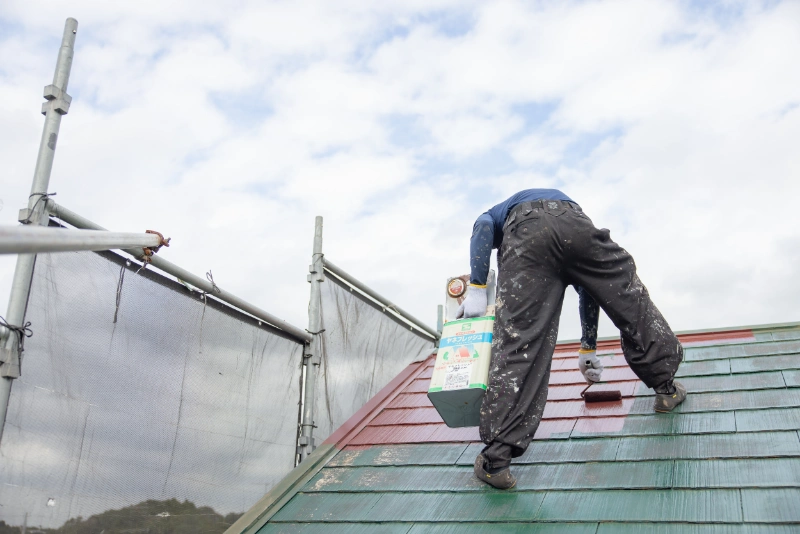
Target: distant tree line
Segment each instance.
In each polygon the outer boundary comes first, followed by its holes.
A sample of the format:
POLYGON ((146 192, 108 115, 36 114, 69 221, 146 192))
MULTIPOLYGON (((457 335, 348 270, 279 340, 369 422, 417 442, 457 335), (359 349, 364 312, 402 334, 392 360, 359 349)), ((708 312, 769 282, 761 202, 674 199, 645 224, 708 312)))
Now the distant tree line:
MULTIPOLYGON (((27 534, 188 534, 214 534, 223 532, 243 514, 233 513, 222 516, 209 507, 197 507, 193 502, 171 499, 163 501, 147 500, 135 505, 116 510, 109 510, 85 519, 81 517, 70 519, 57 529, 44 529, 31 526, 27 526, 27 534)), ((21 527, 7 525, 4 521, 0 521, 0 534, 21 534, 21 527)))

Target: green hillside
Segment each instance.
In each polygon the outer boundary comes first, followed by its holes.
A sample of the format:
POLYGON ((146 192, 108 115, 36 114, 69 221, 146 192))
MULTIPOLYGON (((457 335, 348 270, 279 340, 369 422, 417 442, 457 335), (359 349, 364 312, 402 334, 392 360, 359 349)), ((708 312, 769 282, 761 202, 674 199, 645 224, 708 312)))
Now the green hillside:
MULTIPOLYGON (((28 525, 28 534, 39 531, 48 534, 214 534, 223 532, 242 515, 234 513, 222 516, 209 507, 199 507, 188 501, 181 502, 175 499, 162 501, 148 500, 135 505, 116 510, 110 510, 84 519, 80 517, 68 520, 65 524, 56 529, 39 529, 28 525)), ((9 526, 0 520, 0 534, 20 534, 22 528, 9 526)))

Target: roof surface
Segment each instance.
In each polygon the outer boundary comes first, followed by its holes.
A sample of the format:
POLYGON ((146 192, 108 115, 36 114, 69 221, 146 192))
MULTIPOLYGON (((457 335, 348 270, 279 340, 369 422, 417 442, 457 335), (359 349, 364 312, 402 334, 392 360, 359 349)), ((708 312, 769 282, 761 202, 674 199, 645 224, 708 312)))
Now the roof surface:
POLYGON ((560 344, 555 351, 545 417, 528 451, 511 465, 519 480, 516 489, 498 491, 474 479, 471 466, 481 447, 476 428, 452 429, 446 427, 425 396, 434 358, 410 366, 244 517, 235 531, 265 534, 297 532, 371 532, 408 533, 428 532, 637 533, 751 534, 800 531, 800 324, 681 335, 687 353, 678 375, 691 394, 673 415, 652 413, 653 392, 640 383, 623 359, 618 342, 603 342, 597 352, 603 357, 605 387, 622 390, 623 401, 585 405, 578 395, 585 384, 577 366, 577 344, 560 344))

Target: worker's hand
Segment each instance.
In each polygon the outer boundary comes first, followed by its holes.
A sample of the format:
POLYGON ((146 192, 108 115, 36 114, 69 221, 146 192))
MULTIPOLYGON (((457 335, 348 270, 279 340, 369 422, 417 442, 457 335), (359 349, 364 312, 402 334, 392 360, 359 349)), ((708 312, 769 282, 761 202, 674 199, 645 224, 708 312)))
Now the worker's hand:
POLYGON ((587 382, 590 384, 600 381, 603 365, 597 357, 596 350, 579 349, 579 367, 587 382))
POLYGON ((485 314, 488 302, 487 290, 486 286, 478 286, 469 284, 466 297, 458 309, 456 319, 479 317, 485 314))

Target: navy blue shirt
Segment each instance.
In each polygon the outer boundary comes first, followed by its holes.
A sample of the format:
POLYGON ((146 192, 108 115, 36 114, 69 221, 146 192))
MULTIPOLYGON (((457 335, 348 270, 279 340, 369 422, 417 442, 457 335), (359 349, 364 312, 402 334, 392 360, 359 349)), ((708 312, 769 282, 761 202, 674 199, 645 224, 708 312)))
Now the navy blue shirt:
POLYGON ((510 211, 520 203, 541 199, 550 200, 573 201, 566 195, 557 189, 527 189, 519 192, 480 215, 474 225, 470 248, 471 283, 485 286, 490 268, 490 259, 492 250, 500 247, 503 239, 503 226, 510 211))

